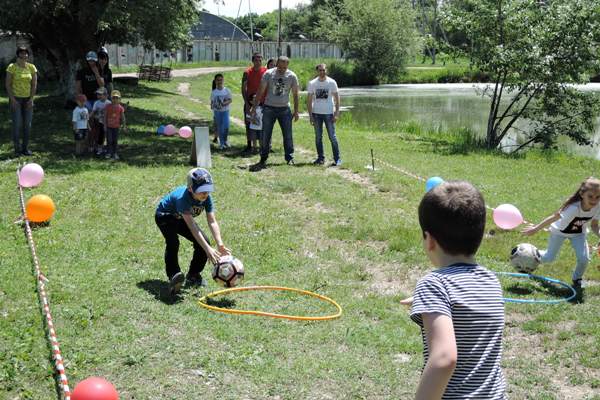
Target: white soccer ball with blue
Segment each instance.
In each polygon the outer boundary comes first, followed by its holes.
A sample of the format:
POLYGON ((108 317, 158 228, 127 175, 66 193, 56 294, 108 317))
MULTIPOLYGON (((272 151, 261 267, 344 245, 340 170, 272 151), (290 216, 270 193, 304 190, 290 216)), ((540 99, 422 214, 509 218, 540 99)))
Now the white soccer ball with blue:
POLYGON ((231 255, 221 257, 218 263, 213 267, 212 276, 214 281, 221 286, 228 287, 228 288, 236 286, 242 282, 244 278, 244 267, 241 261, 232 256, 231 255))
POLYGON ((523 273, 530 274, 535 271, 535 270, 541 261, 541 256, 539 250, 533 245, 529 243, 521 243, 511 250, 510 261, 517 271, 523 273))

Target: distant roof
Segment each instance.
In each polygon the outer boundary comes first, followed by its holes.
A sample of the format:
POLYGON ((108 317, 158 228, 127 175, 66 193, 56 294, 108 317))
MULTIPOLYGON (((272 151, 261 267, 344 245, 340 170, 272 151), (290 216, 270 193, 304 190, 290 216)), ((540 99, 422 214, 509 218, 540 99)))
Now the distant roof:
POLYGON ((200 15, 200 22, 192 27, 191 33, 195 39, 235 40, 251 40, 246 33, 234 24, 228 20, 213 14, 201 10, 200 15))

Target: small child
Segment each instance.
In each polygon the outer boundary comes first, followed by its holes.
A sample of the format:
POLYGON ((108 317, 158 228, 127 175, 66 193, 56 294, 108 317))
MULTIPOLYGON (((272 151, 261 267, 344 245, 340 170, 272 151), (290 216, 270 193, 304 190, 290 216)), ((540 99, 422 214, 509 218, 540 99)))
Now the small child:
POLYGON ((260 148, 258 141, 262 140, 261 139, 262 131, 262 108, 256 99, 256 95, 254 93, 250 98, 250 102, 253 107, 255 111, 254 114, 247 114, 246 117, 249 122, 249 139, 252 144, 252 152, 257 153, 260 148))
POLYGON ((423 247, 430 261, 437 269, 418 281, 413 297, 403 300, 402 304, 412 304, 411 319, 420 326, 423 339, 425 364, 417 390, 416 400, 448 399, 506 399, 506 384, 501 368, 502 340, 504 325, 504 307, 501 287, 495 274, 476 262, 475 255, 483 238, 486 216, 485 204, 481 193, 468 182, 451 181, 442 183, 425 194, 418 208, 419 221, 423 235, 423 247))
POLYGON ((72 117, 75 145, 75 154, 80 155, 85 152, 86 142, 86 137, 88 136, 89 128, 89 112, 85 105, 87 100, 86 96, 83 94, 78 94, 76 98, 77 107, 73 110, 72 117))
POLYGON ((117 90, 113 90, 112 95, 112 103, 105 106, 104 111, 104 126, 106 130, 107 142, 107 150, 105 158, 109 159, 118 160, 119 158, 117 151, 119 129, 122 125, 124 131, 127 132, 125 113, 124 107, 120 104, 121 100, 121 93, 117 90))
POLYGON ((93 132, 92 139, 90 143, 93 151, 95 151, 96 155, 102 155, 105 137, 104 116, 104 111, 106 106, 112 102, 108 98, 108 93, 105 87, 101 87, 96 92, 98 100, 94 103, 90 117, 92 124, 91 132, 93 132))
POLYGON ((229 249, 225 247, 221 238, 220 229, 216 219, 211 194, 214 190, 213 180, 209 172, 202 168, 192 168, 187 175, 187 186, 178 187, 162 198, 156 210, 155 217, 156 224, 164 237, 166 245, 164 258, 171 296, 176 295, 179 291, 185 279, 191 284, 203 285, 201 274, 208 259, 214 264, 218 262, 220 257, 231 253, 229 249), (194 250, 188 273, 185 278, 181 272, 178 261, 179 241, 179 235, 192 242, 194 250), (218 251, 211 247, 208 238, 195 222, 194 217, 199 215, 205 210, 208 226, 217 245, 218 251))
POLYGON ((551 263, 557 256, 564 241, 568 238, 576 254, 576 265, 572 275, 574 289, 581 289, 583 275, 589 263, 590 258, 587 240, 587 226, 591 221, 591 230, 600 238, 600 231, 598 221, 600 217, 600 180, 590 176, 582 182, 576 192, 554 213, 536 225, 531 224, 521 232, 525 235, 532 235, 550 225, 550 236, 547 250, 541 252, 541 263, 551 263))
POLYGON ((211 93, 211 108, 213 112, 219 136, 219 148, 224 149, 229 147, 228 141, 229 121, 229 106, 232 102, 232 96, 230 91, 224 85, 224 79, 222 74, 216 74, 214 78, 216 87, 211 93))

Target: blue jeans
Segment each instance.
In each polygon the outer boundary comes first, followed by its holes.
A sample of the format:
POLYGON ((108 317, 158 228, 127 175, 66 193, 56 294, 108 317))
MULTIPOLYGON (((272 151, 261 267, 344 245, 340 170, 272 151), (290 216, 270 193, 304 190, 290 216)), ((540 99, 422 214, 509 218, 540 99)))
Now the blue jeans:
POLYGON ((540 251, 542 263, 548 263, 554 261, 558 254, 563 243, 567 238, 571 243, 571 245, 575 252, 577 261, 576 263, 576 267, 572 275, 572 279, 575 280, 582 279, 584 273, 590 260, 589 251, 586 238, 586 233, 582 233, 571 237, 566 237, 561 235, 551 234, 549 239, 547 251, 540 251))
POLYGON ((289 107, 273 107, 265 105, 263 109, 263 129, 260 144, 261 148, 260 153, 261 162, 265 162, 268 158, 271 145, 272 133, 275 122, 277 120, 282 131, 285 156, 285 160, 289 162, 293 157, 294 152, 292 130, 292 114, 289 107))
POLYGON ((318 157, 317 159, 324 162, 324 154, 322 137, 323 135, 323 122, 327 130, 328 136, 331 143, 334 161, 337 162, 340 158, 339 147, 335 131, 335 124, 333 120, 333 114, 317 114, 313 113, 312 115, 314 123, 315 135, 315 140, 318 157))
POLYGON ((117 153, 118 139, 119 128, 113 128, 107 127, 106 129, 107 143, 107 153, 111 155, 115 155, 117 153))
POLYGON ((229 120, 229 110, 224 111, 215 111, 213 112, 218 133, 220 146, 228 145, 229 120))
POLYGON ((14 110, 11 106, 12 134, 15 152, 24 151, 28 150, 28 145, 31 127, 33 112, 33 108, 28 108, 27 105, 29 98, 16 97, 17 104, 14 110), (23 136, 21 145, 19 142, 19 135, 22 128, 23 130, 23 136))

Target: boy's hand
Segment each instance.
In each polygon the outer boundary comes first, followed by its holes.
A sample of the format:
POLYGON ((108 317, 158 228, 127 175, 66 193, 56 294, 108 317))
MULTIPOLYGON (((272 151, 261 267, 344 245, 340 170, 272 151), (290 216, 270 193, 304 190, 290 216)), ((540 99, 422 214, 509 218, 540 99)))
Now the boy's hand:
POLYGON ((212 247, 209 247, 209 249, 207 253, 209 259, 213 264, 217 264, 219 262, 220 256, 219 252, 212 247))
POLYGON ((400 301, 400 304, 407 306, 411 306, 413 302, 413 296, 409 297, 400 301))
POLYGON ((538 230, 536 226, 532 224, 530 224, 525 227, 525 228, 521 230, 521 232, 523 235, 530 236, 536 233, 538 230))
POLYGON ((221 256, 226 255, 231 255, 231 250, 227 248, 226 248, 224 244, 222 244, 218 246, 218 250, 221 256))
POLYGON ((128 129, 126 125, 125 127, 124 125, 123 130, 125 133, 128 133, 128 129))

